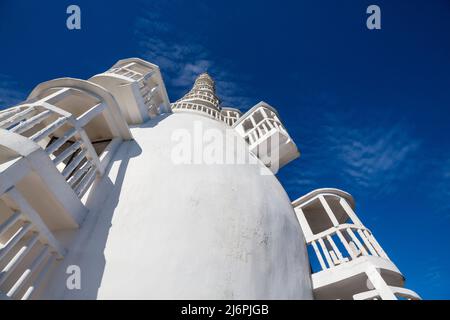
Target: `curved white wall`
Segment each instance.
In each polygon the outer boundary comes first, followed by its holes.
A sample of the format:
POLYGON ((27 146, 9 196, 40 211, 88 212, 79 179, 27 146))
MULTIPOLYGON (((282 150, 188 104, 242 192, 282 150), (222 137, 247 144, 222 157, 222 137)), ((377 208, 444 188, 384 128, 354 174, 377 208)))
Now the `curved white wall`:
MULTIPOLYGON (((109 172, 98 184, 87 205, 92 208, 80 230, 71 241, 68 234, 59 234, 59 238, 65 238, 69 251, 47 290, 46 298, 153 299, 312 299, 310 269, 303 235, 287 194, 274 175, 261 175, 261 170, 270 171, 262 165, 175 165, 170 158, 174 143, 171 139, 173 130, 179 128, 193 129, 194 120, 201 121, 204 129, 215 128, 224 131, 226 127, 223 123, 194 114, 176 113, 165 117, 159 117, 131 130, 136 141, 124 142, 115 155, 109 172), (81 290, 67 290, 65 268, 72 263, 81 267, 81 290)), ((240 137, 239 144, 246 144, 240 137)))

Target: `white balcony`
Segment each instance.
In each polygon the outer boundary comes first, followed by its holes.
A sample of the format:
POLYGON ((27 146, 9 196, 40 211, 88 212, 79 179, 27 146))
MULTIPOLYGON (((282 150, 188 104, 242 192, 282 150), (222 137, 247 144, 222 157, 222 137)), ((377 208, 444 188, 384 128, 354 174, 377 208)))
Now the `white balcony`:
POLYGON ((28 299, 39 295, 39 289, 45 282, 46 276, 58 260, 64 258, 64 250, 58 242, 55 232, 63 230, 71 230, 79 227, 88 211, 85 205, 98 177, 103 174, 111 158, 121 141, 132 139, 131 133, 114 98, 100 86, 81 80, 65 78, 43 83, 36 87, 25 102, 15 107, 0 112, 0 298, 13 299, 28 299))
POLYGON ((370 230, 365 227, 354 212, 354 199, 347 193, 337 189, 319 189, 311 192, 293 202, 293 206, 303 231, 308 249, 312 272, 312 278, 314 294, 316 299, 389 299, 407 298, 415 299, 419 297, 410 290, 402 288, 405 281, 403 275, 389 258, 370 230))
POLYGON ((238 120, 242 115, 242 112, 238 109, 227 107, 222 107, 221 109, 221 113, 224 117, 224 121, 228 126, 232 127, 238 120))
POLYGON ((18 189, 12 188, 0 195, 0 293, 0 298, 11 299, 30 299, 37 295, 42 288, 50 271, 59 260, 63 259, 65 254, 65 250, 55 238, 39 215, 27 201, 18 189))
POLYGON ((244 139, 248 143, 250 151, 254 154, 268 167, 275 172, 282 167, 291 161, 299 157, 299 152, 294 142, 281 122, 275 109, 264 102, 260 102, 249 110, 236 121, 233 126, 236 130, 244 139))
POLYGON ((137 58, 131 58, 118 61, 112 68, 103 73, 96 75, 89 80, 107 89, 114 97, 117 101, 126 120, 130 124, 139 124, 144 122, 163 113, 170 113, 171 109, 165 86, 158 66, 137 58))

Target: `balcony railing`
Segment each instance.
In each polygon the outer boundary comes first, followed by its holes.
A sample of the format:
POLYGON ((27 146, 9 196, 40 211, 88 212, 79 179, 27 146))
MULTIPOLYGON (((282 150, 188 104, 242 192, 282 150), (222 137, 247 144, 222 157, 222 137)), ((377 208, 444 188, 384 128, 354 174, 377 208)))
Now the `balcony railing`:
POLYGON ((219 103, 219 100, 213 96, 211 94, 211 96, 200 94, 191 94, 183 98, 183 102, 194 102, 199 100, 200 101, 211 104, 212 106, 217 107, 219 103))
POLYGON ((43 283, 47 274, 52 267, 56 260, 60 260, 64 257, 65 251, 53 236, 41 219, 38 213, 30 206, 26 200, 17 189, 13 188, 0 196, 0 201, 5 210, 2 211, 0 227, 0 295, 8 299, 28 299, 33 297, 43 283), (10 213, 5 216, 8 211, 10 213))
POLYGON ((355 259, 361 256, 374 256, 389 259, 370 231, 366 228, 352 224, 342 224, 337 227, 333 227, 327 230, 313 236, 307 241, 307 245, 312 247, 315 253, 315 257, 319 263, 321 268, 319 271, 329 269, 355 259))
POLYGON ((130 64, 120 67, 116 68, 112 68, 106 72, 111 73, 126 77, 136 81, 140 81, 145 76, 142 73, 131 69, 136 64, 134 63, 130 63, 130 64))
MULTIPOLYGON (((93 148, 91 142, 82 128, 73 126, 71 115, 60 109, 58 113, 58 108, 47 103, 42 103, 35 105, 28 105, 26 104, 0 114, 0 128, 5 129, 11 132, 22 135, 41 146, 53 162, 55 166, 61 173, 80 199, 91 184, 92 184, 99 170, 99 162, 98 157, 93 148), (52 138, 53 133, 64 126, 66 129, 59 138, 52 138), (42 125, 45 119, 48 124, 42 125)), ((79 119, 83 124, 103 110, 104 104, 98 104, 92 108, 79 119)))
POLYGON ((141 79, 139 83, 139 88, 141 95, 142 98, 147 108, 148 112, 152 115, 154 115, 159 114, 159 110, 156 110, 158 106, 154 103, 154 99, 156 96, 158 92, 159 86, 157 85, 154 86, 149 88, 146 83, 144 79, 141 79))
POLYGON ((183 110, 193 111, 205 114, 212 118, 220 121, 224 121, 225 119, 223 115, 217 110, 206 106, 194 103, 186 102, 177 102, 172 104, 172 108, 174 111, 183 110))
POLYGON ((251 149, 256 145, 257 145, 269 135, 274 131, 278 131, 282 133, 287 136, 287 132, 283 126, 280 122, 274 119, 270 118, 264 118, 251 129, 244 134, 244 138, 248 143, 251 149))
POLYGON ((195 91, 191 91, 184 96, 183 99, 191 98, 196 97, 203 97, 209 101, 218 105, 219 103, 219 99, 213 94, 209 92, 205 91, 201 91, 193 90, 195 91))
POLYGON ((171 112, 170 105, 166 90, 158 67, 140 59, 134 58, 119 61, 110 69, 89 79, 91 81, 100 85, 109 91, 116 99, 126 119, 129 124, 140 124, 163 113, 171 112))
POLYGON ((196 96, 198 97, 193 97, 185 98, 184 97, 183 102, 189 102, 196 103, 196 101, 200 101, 204 103, 209 104, 214 107, 217 107, 218 105, 218 101, 215 100, 210 98, 201 96, 196 96))
POLYGON ((5 129, 18 134, 22 134, 27 131, 31 131, 36 126, 52 116, 57 118, 44 128, 36 132, 32 135, 29 138, 35 142, 38 142, 50 134, 63 125, 68 121, 68 118, 42 106, 27 105, 23 105, 18 107, 4 111, 5 112, 0 113, 0 128, 5 129))

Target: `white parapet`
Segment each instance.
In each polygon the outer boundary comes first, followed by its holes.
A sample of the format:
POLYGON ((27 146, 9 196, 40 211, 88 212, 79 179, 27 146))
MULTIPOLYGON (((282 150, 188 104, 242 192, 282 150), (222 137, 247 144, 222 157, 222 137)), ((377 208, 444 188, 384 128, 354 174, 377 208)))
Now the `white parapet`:
POLYGON ((310 259, 313 271, 312 277, 315 299, 395 299, 400 298, 419 299, 418 295, 407 289, 401 289, 404 285, 404 277, 395 265, 389 258, 370 230, 364 226, 354 211, 355 206, 353 196, 341 190, 329 188, 315 190, 299 198, 292 203, 298 219, 303 231, 310 254, 310 259))
POLYGON ((139 124, 162 113, 170 113, 171 111, 169 100, 163 80, 158 66, 137 58, 130 58, 128 59, 120 60, 110 69, 103 73, 96 75, 88 80, 100 85, 109 91, 117 101, 123 114, 129 124, 139 124))

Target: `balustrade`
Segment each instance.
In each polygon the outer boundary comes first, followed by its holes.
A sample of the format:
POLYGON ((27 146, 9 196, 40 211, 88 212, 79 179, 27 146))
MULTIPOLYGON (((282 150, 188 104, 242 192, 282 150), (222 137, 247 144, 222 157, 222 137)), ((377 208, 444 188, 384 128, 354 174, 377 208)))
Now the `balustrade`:
POLYGON ((173 111, 177 111, 186 110, 200 112, 211 117, 212 118, 220 121, 224 121, 225 119, 223 115, 217 110, 203 105, 189 102, 180 102, 182 101, 174 103, 173 102, 172 107, 173 111))
POLYGON ((38 213, 30 206, 26 200, 17 189, 13 188, 0 196, 0 206, 3 209, 0 214, 0 292, 8 298, 15 299, 27 299, 32 298, 42 284, 47 274, 55 262, 64 258, 65 251, 51 233, 41 219, 38 213))
POLYGON ((313 236, 307 240, 307 245, 312 247, 315 253, 315 257, 321 268, 319 271, 335 267, 341 264, 355 259, 361 256, 371 256, 382 257, 388 259, 381 247, 367 228, 351 224, 343 224, 329 229, 313 236))

